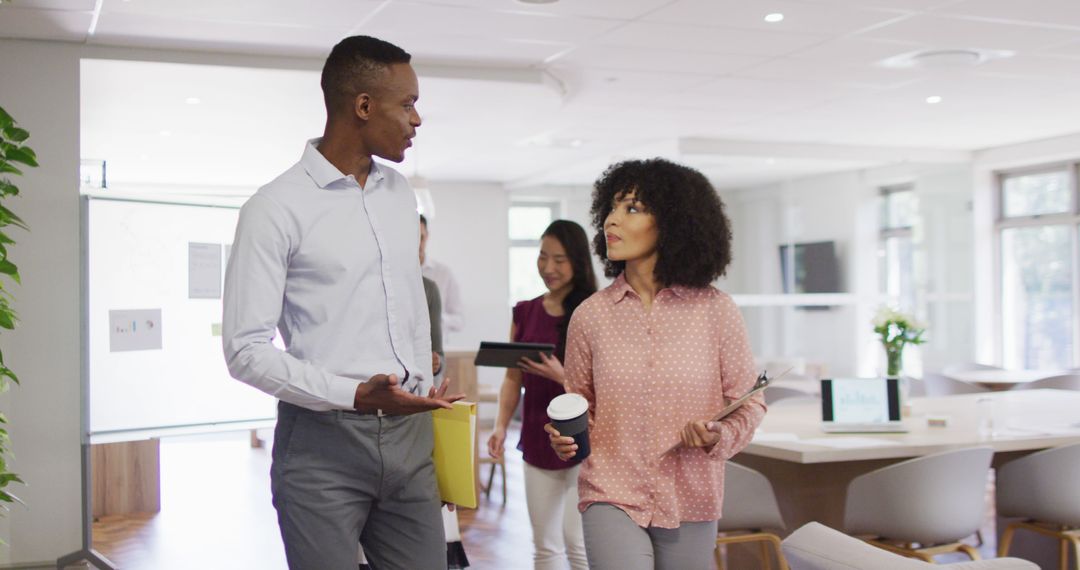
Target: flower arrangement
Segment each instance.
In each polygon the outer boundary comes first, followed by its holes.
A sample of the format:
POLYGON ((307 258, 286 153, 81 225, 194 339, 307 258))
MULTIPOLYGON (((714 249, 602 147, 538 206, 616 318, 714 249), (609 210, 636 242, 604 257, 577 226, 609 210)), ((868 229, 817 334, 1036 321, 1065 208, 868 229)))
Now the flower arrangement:
POLYGON ((918 345, 926 342, 923 337, 926 327, 912 316, 890 308, 886 306, 882 306, 873 320, 874 332, 878 334, 885 349, 887 358, 887 376, 896 376, 900 374, 903 350, 906 344, 918 345))

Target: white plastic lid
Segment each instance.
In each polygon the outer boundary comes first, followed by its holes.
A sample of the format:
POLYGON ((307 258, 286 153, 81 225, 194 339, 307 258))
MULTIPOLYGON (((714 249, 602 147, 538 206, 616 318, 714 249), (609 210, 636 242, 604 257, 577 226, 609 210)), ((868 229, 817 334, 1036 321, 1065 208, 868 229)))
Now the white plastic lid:
POLYGON ((587 412, 588 408, 588 402, 584 397, 578 394, 574 394, 567 393, 558 396, 552 400, 547 408, 547 414, 550 419, 560 421, 570 420, 577 417, 587 412))

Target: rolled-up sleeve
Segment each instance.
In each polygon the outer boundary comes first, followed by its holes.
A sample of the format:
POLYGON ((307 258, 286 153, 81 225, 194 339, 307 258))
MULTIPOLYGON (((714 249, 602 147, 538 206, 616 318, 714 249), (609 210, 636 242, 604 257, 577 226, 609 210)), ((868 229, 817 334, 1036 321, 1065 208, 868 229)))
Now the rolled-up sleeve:
MULTIPOLYGON (((720 367, 723 395, 726 400, 734 400, 746 394, 754 386, 757 376, 754 359, 744 321, 736 306, 730 297, 723 296, 722 309, 736 325, 726 330, 720 353, 720 367)), ((759 392, 748 400, 735 411, 719 422, 721 440, 709 452, 709 456, 727 460, 749 445, 757 426, 761 423, 766 411, 763 394, 759 392)))
POLYGON ((272 342, 282 316, 290 252, 296 238, 284 209, 270 197, 260 194, 252 197, 242 208, 226 273, 223 304, 223 350, 230 374, 235 378, 281 400, 314 410, 353 409, 356 388, 363 379, 344 377, 330 373, 308 362, 300 360, 274 346, 272 342))
POLYGON ((595 410, 595 393, 593 387, 593 376, 592 355, 586 332, 585 311, 573 313, 568 327, 566 344, 564 370, 566 382, 566 392, 581 394, 589 403, 590 417, 595 410))

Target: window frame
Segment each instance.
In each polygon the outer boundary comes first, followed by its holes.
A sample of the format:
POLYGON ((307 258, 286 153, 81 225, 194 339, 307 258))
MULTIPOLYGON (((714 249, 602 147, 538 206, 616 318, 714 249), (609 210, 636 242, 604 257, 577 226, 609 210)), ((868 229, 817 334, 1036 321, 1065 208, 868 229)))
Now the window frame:
MULTIPOLYGON (((912 248, 914 248, 914 225, 890 227, 887 225, 889 214, 887 208, 879 208, 879 216, 878 249, 883 259, 878 267, 879 277, 879 293, 891 299, 892 296, 887 289, 887 282, 888 268, 884 266, 888 261, 884 259, 887 255, 887 243, 889 239, 898 238, 907 238, 912 241, 912 248)), ((905 192, 911 192, 913 197, 917 199, 916 186, 914 182, 895 183, 878 187, 879 197, 886 205, 889 195, 905 192)), ((902 291, 895 297, 898 303, 905 298, 902 291)), ((913 289, 911 295, 913 303, 917 304, 916 293, 913 289)), ((916 306, 901 308, 906 311, 916 311, 916 306)), ((915 289, 913 280, 911 288, 915 289)))
POLYGON ((559 200, 516 198, 509 202, 507 209, 507 232, 508 246, 507 251, 508 273, 507 277, 508 291, 508 306, 513 307, 520 299, 513 299, 514 285, 510 257, 512 250, 519 247, 534 247, 538 249, 542 243, 539 235, 534 239, 514 239, 509 237, 511 233, 509 225, 509 219, 511 210, 518 207, 533 208, 546 207, 550 212, 552 222, 561 218, 563 205, 559 200))
POLYGON ((1071 262, 1071 289, 1073 308, 1071 321, 1072 333, 1071 360, 1074 367, 1080 365, 1080 159, 999 170, 994 172, 993 213, 994 217, 992 253, 994 316, 994 349, 995 359, 998 364, 1005 364, 1006 332, 1004 328, 1004 316, 1003 233, 1010 229, 1050 226, 1065 226, 1070 234, 1071 262), (1066 182, 1069 194, 1069 210, 1065 212, 1005 217, 1005 180, 1010 178, 1064 171, 1066 175, 1066 182))

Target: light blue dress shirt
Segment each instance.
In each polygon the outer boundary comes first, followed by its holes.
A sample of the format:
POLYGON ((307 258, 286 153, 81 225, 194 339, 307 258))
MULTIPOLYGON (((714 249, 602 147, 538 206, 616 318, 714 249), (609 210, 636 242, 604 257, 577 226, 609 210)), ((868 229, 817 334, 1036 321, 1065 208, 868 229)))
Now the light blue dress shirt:
POLYGON ((223 347, 229 371, 234 377, 284 401, 313 410, 352 409, 357 385, 376 374, 397 374, 410 392, 426 395, 432 379, 430 327, 418 256, 419 224, 414 193, 403 176, 389 167, 373 163, 364 189, 352 175, 345 176, 316 149, 320 139, 309 141, 299 162, 253 195, 241 210, 225 278, 223 330, 223 347), (287 348, 284 352, 270 343, 278 330, 287 348))

